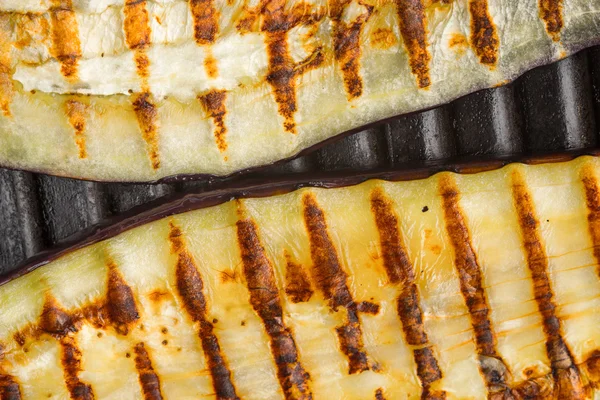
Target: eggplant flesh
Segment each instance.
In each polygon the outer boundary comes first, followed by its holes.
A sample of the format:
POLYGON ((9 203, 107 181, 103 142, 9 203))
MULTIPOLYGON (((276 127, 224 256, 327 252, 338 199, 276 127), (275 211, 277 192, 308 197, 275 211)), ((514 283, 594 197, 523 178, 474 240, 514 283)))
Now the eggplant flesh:
POLYGON ((600 40, 600 2, 585 0, 311 0, 159 0, 1 0, 0 5, 0 165, 86 179, 106 181, 150 181, 181 174, 225 175, 289 158, 329 138, 396 115, 429 108, 473 91, 506 83, 528 69, 559 59, 600 40))
POLYGON ((0 286, 0 399, 76 398, 81 399, 169 398, 266 399, 557 399, 595 399, 600 378, 600 182, 600 157, 581 157, 570 162, 534 165, 513 164, 498 170, 468 175, 444 172, 423 180, 396 182, 373 179, 357 185, 334 188, 304 188, 284 194, 231 200, 203 208, 184 211, 172 208, 169 215, 67 253, 26 274, 0 286))

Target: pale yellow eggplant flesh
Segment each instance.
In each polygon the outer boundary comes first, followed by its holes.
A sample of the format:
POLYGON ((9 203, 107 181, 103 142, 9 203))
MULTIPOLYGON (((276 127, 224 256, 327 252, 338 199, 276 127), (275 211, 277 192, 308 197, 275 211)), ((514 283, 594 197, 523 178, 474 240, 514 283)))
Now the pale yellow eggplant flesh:
POLYGON ((569 162, 534 165, 513 164, 498 170, 466 175, 443 172, 427 179, 403 182, 372 180, 356 185, 334 188, 304 188, 283 194, 226 201, 217 205, 169 215, 68 253, 0 287, 0 399, 170 399, 203 398, 212 399, 598 399, 600 368, 600 157, 582 157, 569 162))
POLYGON ((433 107, 479 89, 505 84, 530 68, 556 60, 600 41, 600 2, 585 0, 124 0, 0 0, 0 165, 54 174, 103 181, 153 181, 180 175, 226 175, 286 159, 330 138, 400 114, 433 107))

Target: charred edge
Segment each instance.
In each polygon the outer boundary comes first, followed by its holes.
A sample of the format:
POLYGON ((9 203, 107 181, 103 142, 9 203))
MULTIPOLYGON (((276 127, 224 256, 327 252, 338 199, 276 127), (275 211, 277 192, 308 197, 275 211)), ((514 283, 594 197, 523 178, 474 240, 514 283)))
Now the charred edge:
POLYGON ((573 357, 563 338, 561 323, 556 314, 556 306, 553 300, 553 293, 548 272, 547 257, 539 231, 539 224, 531 196, 527 189, 525 179, 516 169, 512 175, 512 188, 514 205, 516 210, 521 231, 524 249, 526 254, 528 266, 530 270, 534 295, 542 318, 543 328, 546 338, 546 350, 551 363, 554 379, 559 393, 572 393, 574 399, 584 398, 585 392, 578 369, 574 362, 573 357))
POLYGON ((544 22, 548 35, 556 42, 560 42, 560 34, 564 25, 563 18, 563 0, 539 0, 538 4, 540 12, 540 16, 544 22))
POLYGON ((163 397, 161 391, 159 378, 154 369, 149 355, 143 342, 136 344, 134 348, 135 356, 135 364, 143 394, 145 400, 162 400, 163 397))
POLYGON ((459 193, 453 178, 449 175, 444 175, 439 182, 446 225, 446 230, 455 254, 455 265, 459 278, 461 291, 470 315, 472 327, 474 331, 477 351, 480 359, 479 366, 480 370, 484 376, 489 391, 499 387, 505 387, 508 371, 506 366, 498 354, 492 325, 489 315, 490 311, 482 281, 482 273, 474 250, 472 245, 469 231, 459 204, 459 193), (498 362, 482 362, 483 359, 493 359, 498 362))
POLYGON ((286 282, 285 291, 287 295, 293 303, 308 302, 312 296, 314 292, 307 273, 302 265, 296 263, 292 260, 290 255, 286 251, 285 255, 286 261, 286 282))
POLYGON ((376 390, 375 395, 375 400, 386 400, 383 393, 383 389, 381 388, 380 388, 376 390))
POLYGON ((496 27, 489 12, 488 5, 488 0, 470 0, 469 5, 469 10, 471 17, 471 44, 475 52, 481 63, 492 67, 496 65, 498 58, 499 44, 499 40, 496 27))
POLYGON ((61 308, 56 299, 49 295, 46 295, 46 298, 40 318, 40 329, 47 333, 58 337, 62 337, 75 330, 73 318, 63 309, 61 308))
POLYGON ((220 152, 223 152, 227 150, 227 143, 225 138, 227 131, 224 120, 227 112, 225 104, 226 96, 226 92, 223 90, 212 90, 198 99, 207 113, 213 121, 215 128, 214 135, 217 146, 220 152))
POLYGON ((83 159, 87 158, 86 141, 85 136, 86 122, 89 106, 75 99, 70 99, 65 102, 65 111, 70 123, 74 130, 75 138, 75 142, 79 151, 79 158, 83 159))
POLYGON ((218 399, 235 400, 240 399, 237 395, 225 357, 221 353, 221 349, 212 324, 206 319, 207 305, 203 290, 204 285, 193 258, 186 248, 180 228, 170 223, 169 241, 171 245, 171 251, 178 256, 175 274, 177 290, 187 312, 195 323, 199 323, 199 335, 205 356, 211 374, 213 386, 218 399))
POLYGON ((150 93, 145 92, 136 96, 133 101, 133 106, 143 138, 147 144, 149 149, 149 155, 152 166, 153 169, 157 170, 160 166, 160 162, 158 148, 157 125, 157 112, 156 107, 152 102, 150 93))
POLYGON ((53 0, 50 15, 52 24, 51 38, 52 36, 52 49, 53 55, 61 64, 61 72, 64 77, 72 80, 77 78, 78 68, 78 62, 82 55, 81 50, 81 45, 79 37, 78 25, 75 13, 73 10, 71 0, 53 0))
POLYGON ((61 339, 62 356, 61 358, 65 383, 69 391, 71 399, 78 400, 90 400, 95 398, 92 388, 90 385, 83 382, 79 379, 78 375, 81 370, 81 358, 82 354, 77 345, 75 338, 71 336, 66 336, 61 339))
POLYGON ((360 37, 364 23, 368 20, 373 10, 373 6, 364 6, 368 9, 353 22, 349 26, 339 19, 334 20, 334 54, 342 72, 346 93, 349 100, 362 96, 363 86, 362 78, 360 74, 360 64, 361 52, 360 37))
POLYGON ((19 385, 14 378, 9 375, 3 374, 0 371, 0 400, 21 400, 22 398, 20 389, 19 385))
POLYGON ((219 31, 219 12, 215 7, 214 0, 190 0, 190 8, 194 22, 194 36, 197 44, 202 45, 213 44, 219 31))
POLYGON ((598 264, 597 268, 597 272, 600 277, 600 192, 597 179, 591 166, 587 165, 581 170, 581 176, 586 198, 586 203, 588 210, 588 228, 590 236, 592 240, 594 256, 598 264))
POLYGON ((237 234, 247 286, 250 293, 250 302, 253 308, 262 320, 266 331, 270 338, 271 351, 277 367, 278 378, 286 399, 297 399, 308 400, 313 398, 309 385, 310 376, 301 365, 296 344, 290 329, 284 325, 281 301, 272 266, 260 241, 256 225, 252 220, 239 220, 237 224, 237 234))
POLYGON ((11 51, 12 45, 10 37, 10 32, 11 32, 9 15, 0 15, 0 109, 5 117, 11 117, 10 105, 15 92, 12 79, 11 62, 11 51))
POLYGON ((347 311, 347 321, 343 326, 336 328, 342 351, 348 358, 350 374, 359 373, 369 369, 367 356, 363 349, 362 334, 356 306, 347 285, 347 275, 341 266, 335 249, 329 235, 324 213, 320 208, 313 194, 307 192, 303 197, 303 215, 310 242, 310 249, 313 266, 312 271, 313 279, 318 289, 322 292, 330 307, 335 311, 339 307, 345 307, 347 311))
POLYGON ((396 4, 400 23, 400 32, 409 56, 409 64, 412 72, 416 77, 419 88, 426 88, 431 85, 429 67, 431 59, 428 49, 429 45, 427 37, 427 24, 424 6, 422 0, 396 0, 396 4))
POLYGON ((114 263, 108 264, 108 275, 106 308, 107 314, 116 331, 120 334, 125 335, 129 333, 130 326, 140 318, 132 289, 127 284, 114 263))

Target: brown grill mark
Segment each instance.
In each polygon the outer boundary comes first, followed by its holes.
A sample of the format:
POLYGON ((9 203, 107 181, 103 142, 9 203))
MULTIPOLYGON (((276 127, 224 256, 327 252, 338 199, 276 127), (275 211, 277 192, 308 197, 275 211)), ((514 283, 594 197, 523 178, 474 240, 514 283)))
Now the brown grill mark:
POLYGON ((286 280, 285 291, 287 295, 293 303, 308 302, 312 296, 314 292, 307 273, 302 265, 294 262, 288 252, 285 252, 286 264, 286 280))
POLYGON ((184 242, 182 230, 170 222, 169 239, 172 253, 177 254, 176 275, 176 286, 186 311, 195 323, 199 324, 199 335, 207 364, 210 371, 214 389, 218 399, 227 400, 239 400, 231 378, 231 373, 228 367, 225 357, 221 352, 220 346, 212 324, 207 318, 207 304, 203 290, 204 284, 192 255, 187 250, 184 242))
POLYGON ((152 166, 155 170, 160 167, 160 163, 158 147, 157 120, 157 112, 156 107, 152 101, 150 93, 146 92, 134 96, 133 105, 134 111, 144 139, 149 149, 149 155, 152 166))
POLYGON ((162 400, 162 396, 159 377, 154 370, 149 354, 145 347, 144 343, 140 342, 134 346, 135 358, 135 364, 139 380, 145 400, 162 400))
POLYGON ((539 222, 536 216, 533 200, 527 188, 525 180, 518 170, 514 170, 512 176, 512 185, 513 199, 522 235, 523 245, 526 254, 528 267, 530 269, 534 295, 539 311, 542 316, 543 330, 546 337, 546 351, 550 360, 558 398, 585 399, 585 390, 577 367, 574 362, 573 357, 562 335, 561 323, 556 313, 556 306, 553 300, 553 293, 548 272, 548 258, 542 242, 542 238, 539 231, 539 222))
POLYGON ((380 306, 377 304, 367 301, 363 301, 357 305, 357 308, 359 312, 373 315, 377 315, 378 314, 380 310, 380 306))
POLYGON ((77 74, 78 62, 82 55, 77 21, 75 13, 73 9, 71 0, 53 0, 50 11, 52 30, 52 54, 61 64, 61 72, 65 78, 72 80, 77 79, 77 74))
POLYGON ((543 19, 548 35, 556 42, 560 41, 560 34, 564 25, 563 16, 563 0, 539 0, 538 6, 540 11, 540 17, 543 19))
MULTIPOLYGON (((265 35, 265 42, 267 46, 268 62, 267 81, 271 86, 275 100, 278 105, 278 111, 284 120, 284 131, 297 134, 294 115, 297 110, 296 87, 296 78, 312 68, 316 68, 323 62, 322 49, 318 48, 304 60, 297 64, 293 60, 290 54, 287 41, 287 31, 299 23, 309 23, 322 17, 320 10, 314 15, 304 4, 298 4, 287 14, 284 9, 287 0, 264 0, 260 7, 263 18, 261 29, 265 35)), ((241 20, 238 29, 253 25, 251 21, 243 24, 241 20)), ((249 13, 254 16, 254 11, 249 13)))
POLYGON ((580 175, 584 188, 586 199, 586 203, 588 210, 588 228, 590 236, 592 240, 594 257, 595 257, 598 264, 597 268, 597 272, 600 277, 600 191, 598 185, 598 181, 595 175, 593 167, 587 163, 582 169, 580 175))
POLYGON ((136 71, 141 80, 141 93, 132 96, 132 102, 133 106, 143 138, 147 144, 152 168, 156 170, 160 167, 160 162, 158 149, 157 118, 157 114, 156 107, 152 101, 148 82, 150 61, 146 53, 146 49, 150 46, 151 40, 151 32, 148 13, 146 6, 146 0, 127 0, 125 5, 124 12, 125 16, 124 23, 125 38, 128 48, 134 51, 134 61, 136 65, 136 71))
POLYGON ((375 395, 375 400, 386 400, 383 394, 383 389, 380 388, 376 390, 375 395))
POLYGON ((125 17, 124 22, 124 27, 126 43, 129 49, 134 50, 145 50, 150 44, 150 37, 151 33, 150 29, 148 13, 146 7, 146 0, 127 0, 125 4, 124 13, 125 17))
MULTIPOLYGON (((403 332, 407 343, 412 346, 429 346, 428 339, 423 321, 423 314, 420 304, 419 292, 416 283, 414 268, 407 254, 399 226, 399 221, 394 209, 392 201, 387 197, 381 188, 375 188, 371 194, 371 210, 374 216, 379 235, 384 267, 391 283, 400 286, 400 293, 397 299, 397 312, 402 324, 403 332)), ((442 374, 435 356, 429 347, 413 349, 413 354, 417 369, 417 374, 423 388, 422 397, 427 399, 430 394, 430 387, 436 381, 442 378, 442 374)))
POLYGON ((371 43, 375 48, 384 50, 392 47, 397 43, 397 39, 392 29, 388 28, 378 28, 372 32, 370 37, 371 43))
POLYGON ((81 359, 82 355, 77 345, 75 338, 71 336, 64 336, 60 341, 62 353, 61 357, 64 379, 70 394, 71 399, 78 400, 91 400, 95 398, 93 391, 91 386, 81 381, 78 376, 82 369, 81 366, 81 359))
POLYGON ((11 52, 12 44, 10 39, 11 25, 10 16, 7 14, 0 14, 0 109, 5 117, 10 117, 11 115, 10 106, 15 92, 12 79, 11 58, 11 52))
POLYGON ((213 121, 214 127, 215 125, 214 135, 217 146, 220 152, 225 152, 227 149, 227 143, 225 138, 227 131, 224 120, 227 112, 225 105, 226 95, 227 97, 226 91, 222 90, 212 90, 202 96, 199 96, 198 98, 205 111, 213 121))
POLYGON ((471 25, 470 23, 471 33, 470 40, 474 50, 481 63, 492 67, 496 65, 498 58, 499 44, 499 40, 496 27, 489 12, 488 5, 488 0, 469 0, 469 10, 471 17, 471 25))
POLYGON ((269 68, 267 80, 272 87, 280 115, 284 117, 284 130, 291 133, 296 133, 294 115, 297 110, 296 98, 295 75, 293 61, 289 53, 286 32, 275 32, 267 36, 267 49, 269 56, 269 68))
MULTIPOLYGON (((3 373, 1 366, 0 368, 0 400, 20 400, 22 399, 19 385, 15 379, 11 376, 7 374, 3 373)), ((0 361, 2 361, 4 357, 3 348, 2 344, 0 344, 0 361)))
POLYGON ((123 335, 127 335, 132 324, 140 318, 132 289, 127 284, 114 263, 110 262, 108 266, 108 277, 107 290, 106 309, 109 319, 117 332, 123 335))
POLYGON ((363 87, 362 78, 360 74, 360 63, 361 53, 360 36, 364 25, 371 15, 374 7, 365 5, 366 11, 350 24, 346 24, 341 20, 342 14, 332 16, 333 24, 334 54, 342 72, 346 92, 349 101, 362 95, 363 87))
POLYGON ((74 130, 76 144, 79 150, 79 158, 83 159, 87 158, 85 133, 86 127, 86 120, 89 110, 89 105, 86 104, 78 100, 70 99, 65 102, 65 111, 70 123, 74 130))
POLYGON ((205 57, 204 62, 204 67, 208 77, 213 78, 217 78, 218 76, 218 70, 217 61, 214 57, 211 51, 207 48, 205 57))
POLYGON ((459 204, 460 195, 453 177, 448 174, 440 178, 439 187, 446 224, 447 235, 454 250, 454 261, 460 283, 460 288, 470 315, 471 321, 475 336, 476 347, 479 358, 479 368, 485 379, 489 393, 499 392, 506 388, 506 380, 509 374, 509 370, 496 350, 496 340, 489 315, 490 311, 483 285, 483 276, 471 240, 470 234, 462 211, 459 204))
POLYGON ((422 0, 396 0, 396 4, 400 23, 400 32, 409 57, 409 64, 412 72, 416 77, 419 88, 426 88, 431 85, 429 67, 431 59, 428 48, 429 46, 427 35, 427 21, 424 6, 422 0))
POLYGON ((311 400, 312 394, 309 385, 310 376, 301 365, 297 348, 290 328, 286 326, 284 322, 280 296, 272 266, 260 241, 258 230, 254 222, 249 219, 237 221, 237 236, 240 249, 244 273, 250 295, 250 303, 263 322, 266 331, 269 336, 271 351, 277 367, 278 378, 286 399, 311 400))
POLYGON ((72 318, 66 311, 61 308, 56 299, 49 295, 46 295, 46 298, 40 318, 40 327, 42 331, 55 336, 62 337, 74 329, 74 323, 72 318))
POLYGON ((369 370, 368 359, 363 347, 362 331, 358 317, 358 311, 347 284, 347 275, 340 264, 336 250, 330 238, 324 213, 320 208, 314 195, 307 192, 303 197, 303 216, 310 243, 310 250, 313 263, 312 273, 314 281, 318 289, 322 292, 330 307, 335 311, 340 307, 346 308, 347 314, 347 322, 336 329, 342 352, 347 356, 349 364, 349 373, 354 374, 369 370))
POLYGON ((215 7, 214 0, 190 0, 190 8, 194 22, 194 36, 197 44, 202 45, 213 44, 219 31, 219 23, 218 19, 220 14, 215 7))

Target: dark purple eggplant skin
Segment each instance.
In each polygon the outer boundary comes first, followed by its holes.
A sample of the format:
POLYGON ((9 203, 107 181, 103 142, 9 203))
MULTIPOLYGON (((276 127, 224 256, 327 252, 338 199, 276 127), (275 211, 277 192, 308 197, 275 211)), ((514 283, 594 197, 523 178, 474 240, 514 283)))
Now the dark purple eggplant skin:
POLYGON ((427 178, 437 173, 446 171, 462 174, 470 174, 499 169, 508 164, 521 163, 530 165, 551 163, 566 162, 581 156, 600 156, 600 148, 592 148, 552 153, 530 155, 524 154, 497 157, 491 160, 487 157, 466 157, 423 164, 416 164, 411 168, 399 169, 384 169, 362 173, 356 173, 345 171, 333 173, 301 174, 271 178, 258 178, 241 181, 231 181, 215 186, 212 190, 200 193, 177 193, 134 208, 118 216, 109 218, 70 237, 60 245, 37 254, 7 273, 0 276, 0 286, 26 274, 62 256, 82 248, 116 236, 121 233, 148 223, 173 215, 218 205, 235 199, 267 197, 291 192, 305 187, 324 188, 337 188, 355 185, 371 179, 390 181, 407 181, 427 178))
MULTIPOLYGON (((316 144, 302 150, 293 156, 271 163, 240 170, 227 175, 201 174, 185 174, 173 175, 152 181, 142 182, 145 184, 172 184, 193 181, 203 181, 207 182, 233 180, 245 175, 259 173, 268 168, 284 164, 292 160, 309 154, 331 143, 333 143, 353 134, 385 124, 400 118, 421 113, 447 105, 476 93, 491 89, 488 87, 482 87, 465 95, 455 97, 448 100, 435 106, 421 109, 408 113, 400 114, 351 129, 340 133, 316 144)), ((549 58, 540 60, 532 65, 520 74, 509 78, 503 84, 495 87, 511 85, 524 74, 545 66, 556 64, 559 60, 553 61, 549 58)), ((567 47, 565 52, 571 57, 582 51, 595 46, 600 46, 600 37, 584 43, 567 47)), ((66 175, 61 175, 61 177, 76 179, 84 181, 112 183, 110 181, 104 181, 89 179, 84 179, 76 176, 66 175)), ((42 169, 27 169, 28 172, 53 175, 42 169)), ((0 168, 4 168, 10 170, 16 170, 16 168, 5 166, 0 163, 0 168)), ((118 181, 118 183, 143 183, 135 181, 118 181)))

